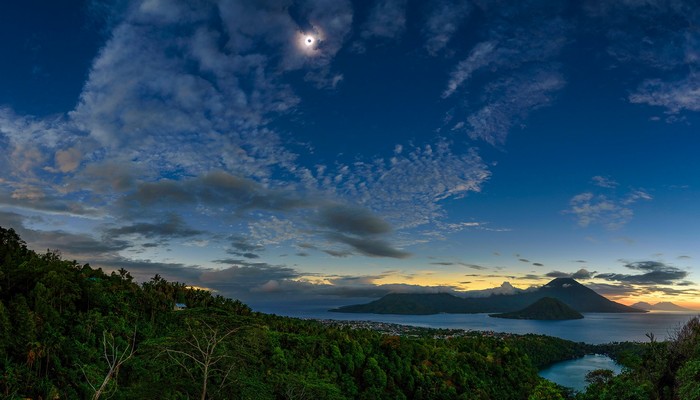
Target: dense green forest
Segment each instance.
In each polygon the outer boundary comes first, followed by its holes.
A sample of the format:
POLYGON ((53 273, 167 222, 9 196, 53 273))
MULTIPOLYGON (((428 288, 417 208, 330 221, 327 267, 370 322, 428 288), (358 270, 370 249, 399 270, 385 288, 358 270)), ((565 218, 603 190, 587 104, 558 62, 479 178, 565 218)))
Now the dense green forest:
POLYGON ((601 370, 591 375, 591 389, 578 397, 585 399, 697 398, 700 391, 700 346, 696 345, 700 328, 697 321, 687 326, 676 342, 597 348, 542 335, 473 335, 438 340, 427 329, 421 337, 393 336, 372 331, 257 313, 243 303, 156 277, 138 285, 125 269, 110 273, 61 258, 54 250, 41 255, 31 250, 12 229, 0 229, 0 397, 12 399, 274 399, 562 399, 574 395, 538 377, 537 370, 556 361, 578 357, 593 350, 610 353, 630 367, 617 378, 601 370), (183 310, 175 310, 176 302, 188 306, 183 310))

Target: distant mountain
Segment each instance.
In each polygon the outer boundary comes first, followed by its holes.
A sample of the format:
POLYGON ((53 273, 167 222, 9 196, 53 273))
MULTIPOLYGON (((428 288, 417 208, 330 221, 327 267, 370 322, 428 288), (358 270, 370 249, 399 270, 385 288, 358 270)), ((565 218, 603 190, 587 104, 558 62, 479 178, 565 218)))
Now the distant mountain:
POLYGON ((693 311, 689 309, 675 304, 671 302, 660 302, 652 305, 652 304, 645 302, 639 302, 632 305, 632 307, 648 311, 693 311))
POLYGON ((559 300, 579 312, 600 312, 609 313, 642 312, 646 311, 634 308, 609 300, 571 278, 557 278, 537 289, 509 294, 493 294, 487 297, 475 298, 464 298, 445 293, 433 294, 403 294, 399 293, 389 294, 379 299, 366 304, 346 306, 331 310, 336 312, 359 313, 395 314, 411 314, 462 313, 499 313, 520 310, 525 304, 532 304, 545 297, 550 297, 559 300))
POLYGON ((513 319, 548 320, 559 320, 582 319, 584 316, 558 299, 549 297, 545 297, 538 300, 534 303, 519 311, 495 314, 490 314, 491 317, 513 319))
POLYGON ((653 309, 654 306, 651 304, 647 302, 638 302, 631 305, 631 307, 637 308, 643 310, 649 311, 653 309))

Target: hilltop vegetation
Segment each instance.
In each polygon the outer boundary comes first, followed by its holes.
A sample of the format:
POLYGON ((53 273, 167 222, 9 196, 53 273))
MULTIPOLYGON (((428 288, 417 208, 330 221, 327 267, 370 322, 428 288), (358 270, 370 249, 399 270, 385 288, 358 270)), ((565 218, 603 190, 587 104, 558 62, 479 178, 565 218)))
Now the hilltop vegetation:
POLYGON ((156 277, 138 285, 125 269, 107 274, 101 270, 62 259, 57 252, 37 253, 28 249, 13 230, 0 229, 0 398, 15 399, 386 399, 572 399, 570 392, 538 377, 537 370, 557 361, 574 358, 595 350, 615 355, 629 368, 619 378, 602 371, 591 375, 592 387, 579 399, 691 399, 700 395, 700 323, 696 320, 684 328, 675 342, 617 346, 591 346, 539 335, 509 336, 471 335, 449 339, 435 339, 428 329, 420 337, 392 336, 374 331, 328 326, 315 322, 255 313, 246 304, 156 277), (187 310, 174 311, 175 302, 187 304, 187 310))
POLYGON ((0 229, 0 398, 64 399, 97 398, 126 399, 206 399, 379 399, 432 399, 437 398, 520 399, 532 393, 540 383, 536 366, 582 355, 587 350, 583 345, 541 336, 501 338, 478 335, 447 340, 426 335, 417 338, 383 335, 375 331, 328 327, 320 323, 255 313, 243 303, 162 279, 159 275, 139 286, 125 269, 107 274, 101 270, 62 259, 56 251, 39 254, 29 249, 13 230, 0 229), (173 311, 174 303, 186 303, 187 310, 173 311), (528 354, 536 355, 536 363, 528 354))

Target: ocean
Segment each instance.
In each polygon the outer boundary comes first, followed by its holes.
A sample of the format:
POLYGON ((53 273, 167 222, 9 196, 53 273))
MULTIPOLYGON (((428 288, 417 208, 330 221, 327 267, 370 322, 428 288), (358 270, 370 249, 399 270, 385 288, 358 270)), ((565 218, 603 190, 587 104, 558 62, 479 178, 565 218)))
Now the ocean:
POLYGON ((326 307, 300 307, 287 310, 255 309, 259 311, 300 318, 374 321, 434 328, 443 328, 501 332, 519 334, 533 333, 558 337, 569 340, 594 344, 628 341, 645 342, 649 340, 645 334, 652 333, 659 340, 666 340, 681 326, 691 318, 699 314, 696 312, 663 312, 655 311, 647 313, 584 313, 584 319, 560 321, 544 321, 503 319, 490 317, 486 314, 457 314, 411 315, 371 314, 329 312, 326 307))

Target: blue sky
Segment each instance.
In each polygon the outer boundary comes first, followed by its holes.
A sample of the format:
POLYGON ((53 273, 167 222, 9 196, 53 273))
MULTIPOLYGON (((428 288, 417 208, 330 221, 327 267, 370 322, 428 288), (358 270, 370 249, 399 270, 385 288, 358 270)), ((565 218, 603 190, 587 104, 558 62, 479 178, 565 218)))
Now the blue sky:
POLYGON ((5 60, 0 67, 0 226, 15 228, 35 250, 60 249, 64 257, 108 269, 126 268, 141 281, 156 275, 210 289, 272 311, 282 302, 341 304, 398 291, 467 291, 499 287, 540 285, 557 276, 572 276, 606 295, 624 302, 669 300, 700 305, 697 274, 700 185, 700 117, 700 10, 690 1, 401 1, 172 1, 134 1, 28 2, 0 4, 0 49, 5 60))

